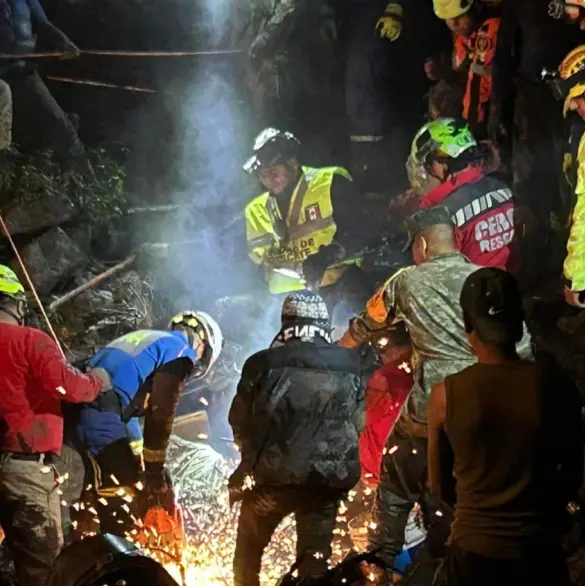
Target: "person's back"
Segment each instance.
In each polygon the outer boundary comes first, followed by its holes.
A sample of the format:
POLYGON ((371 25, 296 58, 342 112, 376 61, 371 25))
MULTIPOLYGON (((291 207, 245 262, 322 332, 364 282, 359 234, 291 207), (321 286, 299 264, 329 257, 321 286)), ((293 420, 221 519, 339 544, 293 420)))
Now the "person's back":
POLYGON ((518 285, 510 274, 496 268, 482 268, 466 280, 460 298, 466 332, 478 363, 434 385, 429 401, 428 459, 430 487, 436 498, 456 504, 449 548, 439 574, 440 584, 468 586, 531 584, 554 584, 560 586, 568 583, 566 565, 560 546, 560 531, 569 501, 575 499, 583 478, 583 454, 579 399, 573 384, 555 370, 520 359, 516 346, 522 337, 524 313, 518 285))
POLYGON ((546 407, 556 389, 544 387, 541 367, 532 362, 518 360, 496 365, 476 364, 445 380, 447 412, 444 428, 454 453, 454 471, 457 499, 456 513, 452 528, 452 541, 464 543, 466 550, 496 557, 511 557, 526 549, 527 543, 545 540, 550 533, 549 517, 558 502, 555 495, 556 462, 552 445, 555 421, 548 422, 556 413, 546 407))
POLYGON ((253 444, 260 447, 253 471, 255 482, 259 485, 323 485, 349 490, 359 479, 358 430, 353 419, 362 395, 359 356, 356 352, 325 343, 292 340, 283 345, 258 354, 252 359, 264 361, 266 376, 253 403, 255 427, 253 444))

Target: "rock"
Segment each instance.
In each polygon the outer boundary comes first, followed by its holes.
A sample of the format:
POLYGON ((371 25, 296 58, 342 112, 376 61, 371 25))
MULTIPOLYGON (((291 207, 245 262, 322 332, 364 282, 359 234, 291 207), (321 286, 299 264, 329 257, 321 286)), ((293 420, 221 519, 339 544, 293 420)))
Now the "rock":
MULTIPOLYGON (((32 280, 41 296, 49 293, 62 281, 87 264, 88 260, 87 254, 60 228, 53 228, 26 246, 22 251, 22 256, 32 280)), ((19 267, 13 262, 13 268, 20 273, 19 267)))
POLYGON ((85 312, 92 313, 112 307, 114 304, 114 296, 110 291, 98 289, 90 289, 77 296, 72 302, 76 309, 79 309, 85 312))
POLYGON ((74 205, 68 198, 60 196, 42 198, 36 201, 19 204, 9 209, 4 218, 10 233, 13 235, 35 232, 50 227, 56 226, 71 220, 76 215, 77 211, 74 205))

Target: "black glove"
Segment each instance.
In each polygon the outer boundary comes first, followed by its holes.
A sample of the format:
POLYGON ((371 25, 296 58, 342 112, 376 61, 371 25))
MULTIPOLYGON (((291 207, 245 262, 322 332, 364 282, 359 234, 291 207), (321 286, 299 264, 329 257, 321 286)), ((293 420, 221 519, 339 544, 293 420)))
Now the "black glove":
POLYGON ((175 510, 175 502, 174 493, 169 473, 165 468, 163 464, 153 463, 145 463, 145 483, 146 509, 158 506, 163 508, 172 515, 175 510))
POLYGON ((343 256, 340 246, 330 245, 325 247, 321 247, 317 253, 310 256, 303 262, 303 273, 309 289, 318 289, 327 268, 332 264, 341 260, 343 256))

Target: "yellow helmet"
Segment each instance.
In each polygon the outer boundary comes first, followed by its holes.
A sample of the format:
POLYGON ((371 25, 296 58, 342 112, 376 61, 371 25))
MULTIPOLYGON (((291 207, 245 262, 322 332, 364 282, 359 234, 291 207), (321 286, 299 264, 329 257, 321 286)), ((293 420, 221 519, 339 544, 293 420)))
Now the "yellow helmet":
POLYGON ((434 11, 437 17, 443 20, 452 19, 459 17, 468 12, 473 4, 474 0, 433 0, 434 11))
POLYGON ((25 289, 12 269, 4 265, 0 265, 0 294, 17 300, 25 298, 25 289))
POLYGON ((585 93, 585 45, 581 45, 569 53, 562 62, 559 68, 557 79, 552 82, 553 90, 556 94, 557 98, 564 100, 563 112, 565 116, 568 112, 571 100, 580 96, 585 93))

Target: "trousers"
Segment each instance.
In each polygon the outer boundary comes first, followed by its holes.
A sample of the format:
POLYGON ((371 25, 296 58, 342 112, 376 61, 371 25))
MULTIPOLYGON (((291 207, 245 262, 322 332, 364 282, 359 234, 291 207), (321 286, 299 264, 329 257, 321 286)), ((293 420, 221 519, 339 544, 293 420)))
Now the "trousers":
POLYGON ((259 487, 247 494, 242 502, 237 535, 234 562, 234 586, 259 586, 262 555, 274 532, 283 519, 291 514, 295 514, 297 533, 297 571, 300 579, 317 577, 327 572, 327 561, 331 555, 331 545, 339 502, 346 494, 338 490, 316 489, 307 487, 259 487))
POLYGON ((433 586, 491 586, 495 584, 499 586, 508 586, 546 584, 558 586, 568 586, 569 582, 568 570, 560 548, 553 546, 549 548, 541 547, 521 558, 505 559, 498 559, 480 555, 466 551, 456 544, 451 544, 448 549, 447 554, 436 575, 433 586))
POLYGON ((42 586, 46 580, 50 570, 63 544, 61 524, 60 497, 57 492, 58 485, 56 481, 59 474, 54 466, 43 466, 37 461, 28 461, 16 460, 5 454, 0 459, 0 523, 5 533, 7 546, 14 562, 20 586, 42 586))

